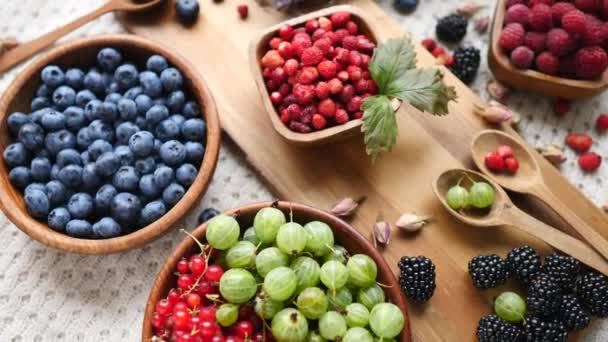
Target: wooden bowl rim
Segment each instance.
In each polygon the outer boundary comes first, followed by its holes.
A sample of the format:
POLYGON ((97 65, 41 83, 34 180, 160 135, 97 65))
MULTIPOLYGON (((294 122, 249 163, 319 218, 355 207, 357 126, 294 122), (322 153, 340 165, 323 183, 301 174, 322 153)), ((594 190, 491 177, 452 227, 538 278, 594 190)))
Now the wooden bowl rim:
POLYGON ((249 45, 249 59, 250 67, 267 112, 276 131, 287 140, 292 143, 300 145, 311 145, 324 142, 326 140, 350 133, 355 133, 362 124, 362 120, 358 119, 352 120, 342 125, 335 126, 318 131, 307 133, 300 133, 292 131, 280 120, 279 114, 270 100, 268 91, 266 87, 259 62, 257 56, 257 52, 260 46, 267 36, 272 35, 277 32, 283 25, 288 24, 293 26, 297 26, 302 24, 309 20, 329 15, 336 12, 345 11, 352 13, 359 21, 364 22, 369 29, 374 40, 379 41, 379 34, 375 24, 365 19, 365 14, 357 7, 350 5, 339 5, 332 6, 283 21, 278 24, 266 29, 252 39, 249 45))
MULTIPOLYGON (((76 238, 57 232, 26 214, 29 219, 24 220, 19 213, 14 213, 10 208, 15 207, 15 202, 9 190, 0 186, 0 208, 11 221, 22 231, 37 241, 50 247, 69 252, 100 255, 120 252, 139 247, 167 233, 177 221, 185 215, 194 205, 199 196, 205 191, 214 173, 220 148, 221 129, 214 99, 205 81, 195 68, 182 56, 159 43, 129 34, 109 34, 82 38, 56 46, 28 65, 11 83, 0 99, 0 120, 7 120, 9 106, 17 94, 43 67, 76 50, 106 45, 110 46, 119 45, 123 46, 128 45, 128 49, 141 49, 160 54, 181 71, 186 78, 190 80, 193 95, 201 106, 207 126, 207 142, 204 156, 195 181, 177 204, 158 220, 134 232, 119 237, 97 240, 76 238)), ((2 160, 0 160, 0 171, 6 174, 8 169, 2 160)))
POLYGON ((497 62, 505 69, 512 73, 517 74, 530 79, 530 78, 545 82, 568 87, 590 90, 600 90, 608 86, 608 69, 604 72, 599 80, 580 80, 572 79, 550 75, 535 70, 529 69, 525 70, 519 69, 511 65, 509 58, 499 46, 499 39, 500 33, 503 29, 504 19, 507 10, 506 6, 508 0, 499 0, 496 4, 492 27, 490 40, 491 44, 491 52, 494 56, 497 62))
MULTIPOLYGON (((284 211, 291 210, 295 213, 302 213, 327 223, 333 230, 337 225, 347 232, 351 239, 356 241, 376 263, 378 267, 378 275, 382 274, 388 281, 389 288, 385 289, 388 299, 400 308, 404 315, 405 321, 400 342, 411 342, 411 322, 407 303, 394 274, 381 253, 358 231, 345 221, 323 210, 299 203, 284 201, 276 202, 259 202, 246 205, 226 211, 226 215, 250 214, 256 212, 265 207, 274 206, 284 211)), ((167 259, 156 277, 146 304, 145 313, 142 329, 142 342, 148 342, 153 335, 151 322, 155 309, 156 302, 166 294, 160 293, 174 275, 176 262, 195 247, 195 242, 189 237, 185 237, 183 241, 178 245, 167 259)), ((206 222, 195 229, 192 233, 196 238, 202 238, 207 228, 206 222)))

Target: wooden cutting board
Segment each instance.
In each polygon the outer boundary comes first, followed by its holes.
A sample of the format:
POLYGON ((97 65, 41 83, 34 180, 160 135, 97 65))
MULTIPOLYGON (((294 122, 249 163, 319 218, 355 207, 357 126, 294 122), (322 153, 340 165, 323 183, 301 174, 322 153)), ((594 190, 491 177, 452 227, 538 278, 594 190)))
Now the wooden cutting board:
MULTIPOLYGON (((269 8, 261 8, 252 0, 228 0, 217 4, 210 0, 201 1, 201 16, 194 26, 187 28, 177 22, 171 5, 147 16, 125 17, 124 21, 131 32, 169 45, 189 59, 198 69, 208 83, 217 103, 223 128, 243 151, 247 158, 279 198, 327 208, 340 197, 366 195, 368 199, 353 219, 354 226, 365 235, 370 235, 372 225, 379 213, 393 223, 404 211, 433 215, 434 221, 417 234, 409 235, 395 232, 391 244, 383 253, 396 272, 399 258, 405 255, 427 255, 437 265, 437 287, 434 297, 425 306, 411 305, 412 335, 415 341, 473 341, 479 317, 491 312, 493 299, 499 292, 510 289, 522 290, 510 284, 497 290, 482 292, 472 286, 467 271, 468 260, 479 254, 496 253, 504 257, 511 248, 526 242, 546 254, 550 251, 544 244, 509 227, 487 230, 465 226, 451 218, 434 197, 431 187, 432 178, 447 168, 472 166, 469 150, 472 136, 486 124, 472 113, 473 105, 482 101, 447 71, 446 81, 457 88, 459 100, 450 106, 451 115, 441 118, 421 113, 409 106, 403 106, 398 114, 400 134, 397 144, 391 153, 385 154, 373 165, 365 153, 361 137, 323 147, 305 148, 289 145, 275 132, 265 110, 248 66, 247 51, 251 39, 262 30, 285 19, 284 15, 269 8), (249 18, 243 22, 239 18, 235 8, 239 3, 249 3, 249 18)), ((608 238, 608 218, 542 157, 537 156, 550 186, 557 196, 564 199, 586 221, 608 238)), ((396 23, 372 1, 356 0, 348 2, 368 14, 367 20, 375 22, 382 40, 404 34, 396 23)), ((516 203, 546 222, 564 229, 565 225, 552 211, 533 199, 514 196, 516 203)), ((434 58, 419 46, 419 66, 435 65, 434 58)), ((509 127, 503 127, 506 132, 517 134, 509 127)))

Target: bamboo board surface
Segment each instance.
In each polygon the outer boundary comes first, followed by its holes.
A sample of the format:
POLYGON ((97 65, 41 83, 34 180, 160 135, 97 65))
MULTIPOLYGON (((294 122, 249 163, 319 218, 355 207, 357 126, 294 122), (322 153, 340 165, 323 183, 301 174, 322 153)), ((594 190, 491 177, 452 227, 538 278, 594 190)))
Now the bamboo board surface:
MULTIPOLYGON (((437 290, 430 302, 423 306, 410 305, 413 341, 474 341, 477 322, 480 317, 491 312, 493 299, 498 293, 507 289, 522 290, 510 285, 481 293, 472 286, 467 271, 468 260, 479 254, 496 253, 504 257, 511 248, 526 242, 546 254, 551 252, 544 244, 512 228, 482 229, 465 226, 451 218, 434 197, 430 181, 443 170, 454 167, 473 167, 468 147, 475 132, 488 127, 472 113, 473 105, 482 101, 447 71, 445 80, 457 88, 459 101, 450 105, 451 115, 440 118, 421 113, 405 104, 398 114, 400 133, 397 144, 391 153, 385 154, 373 165, 365 153, 361 136, 331 145, 311 148, 289 145, 275 131, 266 113, 248 65, 248 47, 250 40, 264 29, 285 19, 284 15, 269 8, 261 8, 252 0, 228 0, 217 4, 206 0, 201 2, 201 17, 193 27, 186 28, 178 24, 170 7, 144 17, 125 17, 124 21, 131 32, 169 45, 192 62, 207 81, 217 103, 222 127, 241 149, 278 198, 305 203, 321 208, 327 208, 340 197, 366 195, 367 199, 352 221, 359 231, 368 236, 379 213, 393 223, 401 213, 410 212, 433 215, 434 221, 417 234, 407 235, 394 232, 392 242, 384 251, 384 256, 396 272, 398 259, 404 255, 427 255, 437 265, 437 290), (249 3, 249 18, 243 21, 238 18, 235 6, 240 3, 249 3)), ((557 196, 564 199, 586 221, 608 238, 608 217, 573 186, 551 165, 537 155, 548 184, 557 196)), ((380 40, 404 34, 396 23, 372 1, 354 0, 348 2, 364 11, 379 30, 380 40)), ((567 229, 557 215, 534 199, 513 196, 517 204, 538 218, 560 228, 567 229)), ((418 46, 419 66, 435 65, 434 58, 422 48, 418 46)), ((516 134, 510 127, 504 127, 505 131, 516 134)))

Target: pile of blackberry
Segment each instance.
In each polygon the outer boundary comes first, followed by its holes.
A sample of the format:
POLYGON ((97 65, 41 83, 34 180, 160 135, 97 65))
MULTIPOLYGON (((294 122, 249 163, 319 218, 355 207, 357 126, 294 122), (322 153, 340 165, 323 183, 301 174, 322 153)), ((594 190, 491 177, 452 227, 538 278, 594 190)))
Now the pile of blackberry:
POLYGON ((453 74, 459 78, 462 82, 466 84, 470 84, 475 78, 477 74, 480 64, 480 50, 474 47, 460 47, 454 52, 453 59, 454 57, 454 62, 450 68, 453 74))
POLYGON ((420 256, 416 257, 402 257, 400 260, 398 265, 400 270, 399 278, 400 286, 408 299, 415 303, 426 303, 432 296, 436 287, 435 278, 435 266, 431 260, 424 256, 420 256))

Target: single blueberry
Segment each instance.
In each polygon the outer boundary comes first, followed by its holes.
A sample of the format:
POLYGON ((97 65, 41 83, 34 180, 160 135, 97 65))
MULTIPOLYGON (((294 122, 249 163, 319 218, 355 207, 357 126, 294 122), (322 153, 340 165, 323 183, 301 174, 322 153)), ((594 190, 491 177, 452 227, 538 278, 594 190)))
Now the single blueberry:
POLYGON ((77 141, 78 147, 82 149, 87 149, 90 144, 91 144, 93 140, 91 136, 88 126, 80 129, 79 130, 76 137, 77 141))
POLYGON ((140 131, 135 133, 130 137, 129 142, 129 147, 133 153, 137 157, 146 157, 150 155, 154 150, 154 137, 151 132, 145 131, 140 131))
POLYGON ((99 221, 94 224, 92 228, 94 233, 97 237, 104 238, 110 238, 120 236, 122 233, 122 229, 120 225, 113 219, 109 217, 104 217, 99 221))
POLYGON ((30 168, 32 178, 36 181, 48 181, 50 178, 50 173, 52 165, 48 158, 43 158, 37 157, 32 160, 30 168))
POLYGON ((180 90, 177 90, 172 92, 167 96, 166 101, 166 105, 170 110, 172 113, 181 112, 185 103, 185 96, 184 92, 180 90))
POLYGON ((44 129, 48 132, 52 132, 60 130, 65 128, 67 119, 65 114, 52 110, 44 114, 41 118, 40 123, 44 129))
POLYGON ((118 112, 116 104, 112 102, 110 102, 106 101, 102 103, 101 111, 101 115, 100 119, 106 123, 112 123, 116 120, 118 116, 118 112))
POLYGON ((86 150, 82 152, 81 151, 80 156, 81 160, 84 165, 85 163, 85 165, 91 162, 93 162, 92 161, 88 152, 88 150, 86 150))
POLYGON ((120 157, 113 152, 105 152, 99 156, 95 162, 95 167, 97 174, 106 177, 111 176, 120 166, 120 157))
POLYGON ((114 73, 114 78, 117 83, 121 89, 128 89, 133 87, 137 85, 138 81, 138 72, 136 67, 132 64, 123 64, 116 69, 114 73))
POLYGON ((174 114, 167 118, 173 121, 174 121, 180 128, 185 120, 186 120, 184 116, 180 114, 174 114))
POLYGON ((162 194, 162 199, 167 207, 172 207, 184 196, 185 190, 182 186, 176 183, 172 183, 166 188, 165 188, 162 194))
POLYGON ((166 106, 160 105, 154 105, 146 112, 145 117, 149 125, 155 126, 163 120, 164 120, 169 117, 169 112, 166 106))
POLYGON ((139 95, 143 93, 143 88, 140 86, 136 86, 131 88, 124 93, 123 98, 133 100, 139 95))
POLYGON ((45 192, 40 190, 35 189, 25 193, 24 198, 25 206, 29 214, 33 217, 37 219, 46 219, 49 213, 50 208, 50 204, 47 196, 45 192))
POLYGON ((62 169, 57 165, 55 164, 54 163, 51 169, 51 173, 50 176, 51 180, 58 180, 59 171, 62 169))
POLYGON ((46 193, 46 189, 47 191, 45 184, 41 183, 31 183, 27 185, 24 190, 24 194, 26 194, 34 190, 38 190, 43 192, 46 193))
POLYGON ((141 130, 148 130, 149 127, 150 129, 150 124, 149 126, 144 116, 139 116, 135 119, 135 123, 140 129, 141 130))
POLYGON ((119 93, 115 92, 111 92, 106 96, 104 101, 114 103, 116 106, 122 98, 123 96, 119 93))
POLYGON ((66 208, 62 207, 57 207, 51 211, 48 215, 47 222, 49 227, 56 231, 61 232, 65 230, 67 223, 71 220, 71 216, 69 212, 66 208))
POLYGON ((120 145, 116 147, 115 146, 114 152, 119 158, 121 167, 122 166, 131 165, 133 165, 135 159, 133 154, 129 147, 124 145, 120 145))
POLYGON ((75 104, 76 93, 74 89, 68 86, 60 86, 54 91, 52 96, 53 102, 58 108, 62 110, 66 108, 75 104))
POLYGON ((43 128, 39 125, 34 123, 25 123, 20 129, 18 135, 18 139, 27 149, 31 150, 35 150, 43 146, 45 137, 43 128))
POLYGON ((101 73, 93 69, 92 69, 85 75, 84 82, 84 87, 92 91, 93 93, 100 94, 104 92, 106 88, 104 78, 101 73))
POLYGON ((84 108, 84 112, 86 117, 89 121, 94 121, 92 120, 100 119, 102 115, 102 106, 103 102, 97 99, 96 99, 89 101, 84 108))
POLYGON ((26 148, 23 144, 19 142, 15 142, 7 146, 3 153, 3 157, 5 162, 11 167, 22 166, 29 164, 29 153, 26 148))
POLYGON ((169 119, 165 119, 159 123, 156 127, 155 133, 157 138, 162 142, 170 140, 175 140, 179 139, 180 135, 180 126, 173 120, 169 119))
POLYGON ((83 219, 89 217, 93 213, 94 209, 94 204, 92 196, 89 193, 80 192, 73 195, 68 201, 67 208, 73 218, 83 219))
POLYGON ((105 184, 98 189, 95 196, 95 207, 98 213, 104 212, 110 209, 111 202, 118 192, 114 186, 110 184, 105 184))
POLYGON ((400 12, 404 13, 408 13, 413 12, 416 8, 418 4, 418 0, 395 0, 394 3, 394 7, 400 12))
POLYGON ((194 183, 197 176, 198 171, 196 167, 191 164, 186 163, 178 167, 175 173, 176 175, 177 182, 187 188, 194 183))
POLYGON ((95 192, 102 182, 101 178, 98 174, 96 164, 92 162, 90 162, 83 167, 82 174, 82 188, 86 191, 91 192, 95 192))
POLYGON ((100 139, 108 142, 112 142, 114 138, 114 129, 108 124, 100 120, 93 120, 89 125, 89 131, 90 137, 94 140, 100 139))
POLYGON ((9 179, 12 185, 18 189, 22 189, 26 187, 31 181, 31 172, 29 168, 22 166, 18 166, 11 169, 9 173, 9 179))
POLYGON ((48 65, 42 69, 41 74, 41 78, 43 82, 47 85, 52 88, 56 88, 63 84, 65 79, 65 75, 61 68, 56 65, 48 65))
POLYGON ((162 201, 157 200, 148 203, 144 207, 141 212, 141 216, 142 220, 145 224, 149 224, 157 220, 163 216, 166 212, 166 207, 162 201))
POLYGON ((160 78, 156 73, 149 71, 144 71, 139 74, 139 82, 143 89, 144 94, 145 94, 152 98, 155 98, 161 95, 163 90, 163 85, 160 78))
POLYGON ((71 131, 76 132, 86 125, 87 119, 82 108, 74 106, 71 106, 64 110, 63 114, 65 117, 65 127, 71 131))
POLYGON ((220 214, 220 213, 217 209, 210 207, 211 208, 206 208, 199 214, 198 219, 198 223, 199 225, 204 223, 216 216, 220 214))
POLYGON ((203 159, 205 150, 204 146, 201 143, 189 141, 185 143, 186 157, 186 161, 194 165, 200 165, 203 159))
POLYGON ((142 176, 139 182, 139 189, 141 194, 148 197, 154 198, 158 196, 160 194, 161 190, 155 182, 154 180, 154 176, 151 174, 147 174, 143 176, 142 176))
POLYGON ((147 69, 160 75, 161 72, 168 67, 168 63, 166 59, 162 56, 158 55, 153 55, 148 58, 146 65, 147 69))
POLYGON ((152 100, 148 95, 144 94, 140 94, 134 100, 136 104, 138 114, 143 116, 154 104, 152 100))
POLYGON ((205 140, 207 130, 205 122, 201 119, 188 119, 182 124, 181 129, 182 136, 187 140, 200 142, 205 140))
POLYGON ((157 185, 161 188, 165 188, 174 181, 174 170, 171 168, 167 166, 159 166, 154 172, 154 180, 157 185))
POLYGON ((173 166, 179 165, 183 163, 186 157, 186 153, 184 145, 180 142, 176 140, 171 140, 164 143, 161 147, 160 152, 160 156, 163 162, 168 165, 173 166))
POLYGON ((112 180, 112 184, 120 191, 135 191, 138 187, 139 180, 140 176, 136 169, 131 166, 121 166, 118 170, 114 175, 112 180))
POLYGON ((183 113, 184 117, 189 118, 201 118, 201 110, 199 106, 196 102, 192 101, 188 101, 184 106, 183 109, 183 113))
POLYGON ((194 22, 198 17, 199 13, 199 9, 200 9, 198 0, 177 0, 175 3, 175 7, 176 13, 180 21, 185 24, 190 24, 194 22))
POLYGON ((118 111, 120 115, 121 119, 128 121, 134 121, 137 116, 137 106, 134 100, 127 98, 123 98, 118 102, 117 107, 118 111))
POLYGON ((111 82, 106 88, 106 92, 110 94, 117 94, 121 91, 120 87, 117 82, 111 82))
POLYGON ((74 237, 81 238, 92 238, 94 233, 93 234, 92 226, 89 222, 85 220, 73 219, 66 224, 65 230, 66 234, 74 237))
POLYGON ((121 144, 128 144, 130 137, 134 134, 139 131, 139 127, 133 123, 129 121, 122 123, 118 125, 115 131, 116 141, 121 144))
POLYGON ((141 202, 139 198, 133 194, 127 192, 123 192, 118 194, 112 199, 111 206, 111 213, 113 218, 118 222, 125 224, 136 222, 139 216, 141 208, 141 202))
POLYGON ((52 88, 47 85, 43 83, 37 88, 36 93, 36 97, 51 97, 53 90, 52 88))
POLYGON ((50 204, 54 207, 59 205, 63 203, 67 200, 67 190, 63 183, 59 181, 55 180, 50 180, 46 185, 46 192, 49 199, 50 204))
POLYGON ((116 49, 107 47, 100 50, 97 55, 97 61, 100 67, 107 71, 112 71, 118 67, 122 60, 122 56, 120 52, 116 49))
POLYGON ((65 130, 61 130, 47 134, 45 140, 45 146, 51 155, 51 156, 55 156, 61 150, 68 148, 74 148, 76 145, 76 138, 74 134, 64 129, 65 130))
POLYGON ((161 74, 160 78, 163 87, 165 91, 170 92, 178 90, 182 87, 183 83, 183 77, 180 71, 175 68, 171 67, 164 70, 161 74))
POLYGON ((68 165, 62 168, 61 168, 57 176, 58 180, 62 182, 65 186, 71 188, 75 188, 79 187, 82 183, 83 168, 78 165, 68 165))
POLYGON ((95 161, 101 155, 106 152, 109 152, 113 150, 113 148, 111 144, 104 140, 98 139, 89 144, 88 149, 87 149, 89 153, 90 158, 95 161))
POLYGON ((26 114, 19 112, 13 112, 8 116, 7 120, 7 124, 10 131, 13 135, 17 135, 21 126, 22 126, 26 123, 27 123, 31 122, 31 118, 26 114))
POLYGON ((85 90, 80 90, 76 95, 75 104, 79 107, 83 108, 92 100, 96 99, 96 98, 95 94, 91 91, 87 89, 83 89, 85 90))
POLYGON ((35 97, 31 102, 30 107, 32 111, 35 111, 51 106, 51 101, 46 97, 35 97))
POLYGON ((74 149, 69 148, 60 151, 56 157, 55 163, 63 168, 68 165, 83 165, 82 158, 81 160, 81 155, 78 151, 74 149))
POLYGON ((149 157, 138 159, 135 162, 135 167, 138 172, 143 175, 145 174, 149 174, 155 171, 156 165, 154 157, 150 156, 149 157))
POLYGON ((84 79, 85 75, 83 71, 81 69, 75 68, 71 68, 66 71, 65 76, 65 84, 75 89, 82 89, 82 88, 84 84, 84 79))
MULTIPOLYGON (((162 144, 163 142, 159 139, 155 139, 154 144, 154 152, 159 155, 162 144)), ((156 156, 157 158, 159 157, 157 156, 156 156)))
POLYGON ((40 124, 42 116, 47 113, 53 111, 54 111, 54 109, 50 107, 46 107, 35 111, 31 113, 30 114, 30 118, 31 122, 38 124, 40 124))

